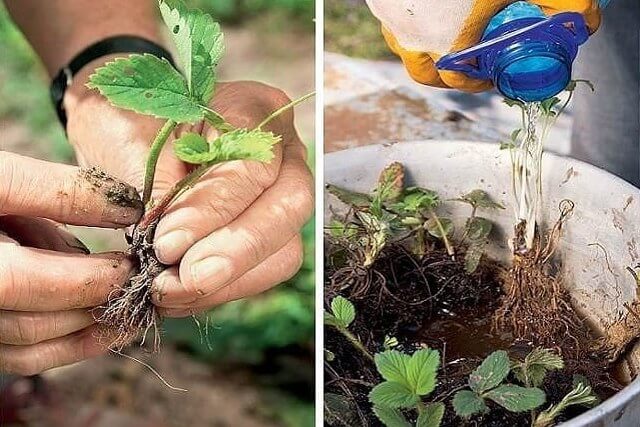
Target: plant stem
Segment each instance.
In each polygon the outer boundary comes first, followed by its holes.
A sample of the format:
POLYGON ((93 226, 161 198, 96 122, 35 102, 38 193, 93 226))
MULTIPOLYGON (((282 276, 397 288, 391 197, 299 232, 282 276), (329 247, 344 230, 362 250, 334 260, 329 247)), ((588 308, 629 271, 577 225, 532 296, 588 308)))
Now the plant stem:
POLYGON ((448 255, 455 261, 455 251, 448 238, 443 226, 435 212, 431 209, 428 211, 436 223, 436 225, 442 236, 442 240, 445 246, 448 255))
POLYGON ((289 109, 290 109, 303 102, 315 95, 315 91, 312 92, 301 97, 278 109, 265 118, 255 129, 261 130, 265 126, 284 112, 289 109))
MULTIPOLYGON (((201 164, 189 174, 178 182, 161 198, 159 202, 145 213, 138 226, 144 229, 150 225, 162 215, 170 203, 185 190, 190 187, 211 167, 219 162, 210 162, 201 164)), ((146 206, 150 199, 156 165, 162 148, 170 134, 178 123, 168 120, 165 124, 156 137, 152 145, 147 164, 145 179, 145 185, 143 195, 143 202, 146 206)), ((300 98, 275 111, 259 124, 256 129, 260 129, 285 111, 305 101, 316 93, 312 92, 300 98)), ((213 110, 206 108, 211 114, 209 118, 215 117, 225 120, 213 110)), ((223 126, 230 125, 225 122, 223 126)), ((227 130, 232 130, 235 128, 231 127, 227 130)))
POLYGON ((161 152, 169 136, 178 124, 172 120, 167 120, 160 130, 158 132, 151 146, 146 165, 142 200, 145 207, 150 200, 151 196, 157 163, 161 152))
POLYGON ((159 203, 145 213, 138 226, 142 228, 146 228, 157 219, 161 216, 171 202, 185 190, 194 184, 214 163, 204 163, 178 182, 160 199, 159 203))
POLYGON ((371 361, 375 361, 373 357, 360 341, 350 332, 346 328, 336 327, 339 332, 345 336, 349 342, 371 361))

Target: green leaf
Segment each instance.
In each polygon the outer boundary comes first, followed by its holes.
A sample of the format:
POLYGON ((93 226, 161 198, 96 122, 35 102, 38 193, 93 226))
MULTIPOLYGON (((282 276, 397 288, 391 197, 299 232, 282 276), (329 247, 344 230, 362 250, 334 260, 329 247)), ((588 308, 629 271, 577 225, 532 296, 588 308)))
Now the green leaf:
POLYGON ((251 160, 269 163, 274 157, 273 150, 273 146, 281 141, 281 137, 275 135, 271 132, 267 132, 259 130, 238 129, 222 135, 212 142, 210 152, 217 153, 215 161, 242 160, 251 160))
POLYGON ((482 398, 475 392, 468 390, 463 390, 456 393, 452 402, 456 414, 461 417, 467 418, 475 414, 488 412, 488 408, 482 398))
POLYGON ((363 208, 368 207, 371 203, 371 198, 366 194, 356 192, 344 189, 331 184, 327 184, 326 188, 328 192, 337 198, 342 202, 348 205, 355 207, 363 208))
POLYGON ((524 104, 522 101, 506 98, 504 98, 503 101, 508 107, 517 106, 521 108, 524 108, 524 104))
POLYGON ((506 351, 500 350, 492 353, 484 359, 481 365, 472 372, 469 378, 469 384, 471 389, 478 393, 482 393, 497 386, 505 379, 509 372, 509 359, 506 351))
POLYGON ((97 69, 89 78, 88 88, 97 88, 114 106, 159 118, 169 119, 179 122, 195 122, 203 118, 204 111, 197 101, 191 99, 185 78, 177 72, 166 59, 161 59, 149 54, 134 54, 126 58, 118 58, 97 69))
POLYGON ((332 237, 350 239, 356 236, 358 231, 358 227, 353 224, 346 224, 336 219, 332 219, 328 227, 329 231, 332 237))
POLYGON ((404 197, 400 202, 393 205, 393 209, 400 212, 412 213, 416 213, 423 210, 434 209, 438 206, 439 202, 438 194, 434 191, 417 187, 410 187, 405 190, 404 197))
POLYGON ((430 349, 420 349, 413 353, 406 367, 406 372, 408 381, 415 393, 421 396, 427 395, 435 389, 437 372, 440 362, 439 351, 430 349))
POLYGON ((541 348, 536 348, 528 354, 523 362, 517 362, 513 364, 513 371, 516 378, 527 386, 532 386, 537 387, 541 386, 544 381, 547 371, 554 370, 558 370, 564 368, 564 363, 561 357, 550 350, 541 348))
POLYGON ((384 339, 383 346, 386 350, 394 349, 393 348, 398 346, 399 344, 397 338, 387 335, 386 334, 384 339))
POLYGON ((325 325, 338 327, 341 326, 341 325, 337 318, 332 314, 326 311, 324 311, 324 323, 325 325))
POLYGON ((375 192, 378 199, 384 202, 389 202, 394 201, 402 195, 404 184, 404 167, 399 162, 394 162, 389 165, 381 172, 375 192))
POLYGON ((216 79, 215 74, 215 69, 224 52, 224 46, 223 35, 218 24, 214 22, 211 16, 198 10, 188 10, 180 0, 160 0, 160 9, 162 16, 176 45, 178 53, 187 81, 189 92, 193 98, 206 105, 210 100, 213 94, 216 79))
POLYGON ((347 299, 341 296, 336 296, 331 303, 331 309, 333 314, 339 323, 343 328, 348 328, 355 318, 356 313, 354 305, 347 299))
POLYGON ((179 159, 187 163, 196 164, 210 163, 214 164, 227 161, 240 160, 250 160, 268 163, 273 159, 273 146, 280 142, 281 138, 270 132, 255 130, 239 129, 223 134, 208 145, 208 151, 204 151, 204 137, 191 133, 185 134, 174 142, 174 152, 179 159))
POLYGON ((574 79, 576 80, 571 80, 567 85, 565 89, 566 91, 571 92, 575 90, 577 86, 578 82, 586 85, 590 88, 592 92, 595 92, 595 88, 594 84, 590 81, 585 79, 574 79))
POLYGON ((375 354, 374 359, 377 370, 385 380, 397 382, 405 385, 411 388, 411 384, 408 379, 407 374, 407 370, 411 360, 411 356, 396 350, 388 350, 383 352, 375 354))
POLYGON ((424 409, 419 412, 419 415, 416 423, 416 427, 440 427, 445 410, 445 405, 442 403, 432 403, 427 405, 426 405, 424 409))
POLYGON ((513 149, 517 146, 512 142, 501 142, 499 148, 500 150, 513 149))
POLYGON ((479 188, 468 193, 463 195, 459 198, 453 200, 467 203, 477 208, 498 209, 505 209, 504 206, 494 201, 489 194, 479 188))
POLYGON ((377 418, 387 427, 411 427, 411 425, 405 418, 399 410, 387 407, 381 406, 373 406, 373 411, 377 418))
POLYGON ((425 224, 425 226, 430 235, 437 238, 442 239, 443 235, 443 229, 446 236, 450 236, 453 232, 454 228, 453 223, 450 219, 446 218, 439 218, 431 217, 425 224), (438 225, 438 220, 439 221, 441 226, 438 225), (440 226, 442 227, 442 230, 441 230, 440 226))
POLYGON ((186 162, 198 164, 207 162, 211 156, 209 152, 209 145, 205 138, 199 134, 191 133, 187 133, 174 141, 174 152, 179 159, 186 162))
POLYGON ((488 237, 491 232, 493 226, 492 222, 485 218, 481 217, 472 217, 467 220, 466 225, 466 236, 473 242, 484 242, 488 237))
POLYGON ((557 97, 552 97, 540 102, 540 107, 542 111, 545 115, 554 116, 558 113, 552 109, 554 107, 562 101, 557 97))
POLYGON ((539 414, 534 423, 534 427, 547 427, 553 424, 556 417, 563 411, 570 406, 578 406, 582 405, 587 406, 592 406, 598 402, 598 398, 593 393, 591 387, 578 383, 557 405, 552 405, 546 410, 539 414))
POLYGON ((498 387, 485 393, 485 396, 506 409, 512 412, 524 412, 532 410, 544 404, 546 397, 544 392, 537 388, 527 388, 510 384, 498 386, 498 387))
POLYGON ((362 240, 362 244, 364 248, 365 255, 365 259, 362 266, 367 267, 373 264, 386 244, 389 236, 389 224, 373 215, 362 211, 357 211, 356 216, 360 221, 366 231, 365 235, 362 240))
POLYGON ((375 406, 383 406, 395 409, 404 408, 410 408, 416 405, 420 400, 418 395, 414 393, 404 384, 392 381, 385 381, 375 386, 369 394, 369 399, 375 406))
POLYGON ((472 242, 468 247, 465 253, 465 271, 469 274, 474 273, 477 269, 484 253, 484 243, 476 243, 472 242))

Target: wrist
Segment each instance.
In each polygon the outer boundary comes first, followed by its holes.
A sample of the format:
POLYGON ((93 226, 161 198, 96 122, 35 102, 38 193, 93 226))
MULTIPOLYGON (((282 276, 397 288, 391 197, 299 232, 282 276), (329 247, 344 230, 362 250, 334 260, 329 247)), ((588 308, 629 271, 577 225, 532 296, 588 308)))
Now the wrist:
POLYGON ((67 88, 63 98, 63 106, 68 116, 72 116, 75 111, 86 104, 94 101, 103 99, 102 95, 95 89, 90 89, 85 85, 89 82, 89 77, 94 73, 96 69, 117 58, 122 57, 128 57, 128 53, 108 55, 98 58, 88 63, 78 72, 73 77, 71 83, 67 88))

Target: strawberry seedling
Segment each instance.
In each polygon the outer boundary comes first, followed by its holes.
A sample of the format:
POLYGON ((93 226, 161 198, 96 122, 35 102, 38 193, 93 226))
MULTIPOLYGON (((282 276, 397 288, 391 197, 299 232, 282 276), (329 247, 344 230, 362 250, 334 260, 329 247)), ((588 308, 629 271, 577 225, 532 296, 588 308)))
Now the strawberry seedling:
POLYGON ((166 268, 156 257, 153 248, 153 237, 157 223, 169 205, 192 186, 214 165, 235 160, 270 162, 274 156, 273 148, 282 138, 264 129, 270 121, 286 110, 307 99, 310 94, 276 111, 253 129, 236 128, 209 107, 217 82, 216 69, 224 53, 223 33, 212 17, 198 10, 189 10, 178 0, 160 0, 159 6, 162 17, 176 46, 182 73, 173 67, 166 59, 147 54, 135 54, 107 63, 92 75, 87 86, 98 90, 113 106, 166 120, 150 146, 146 166, 142 199, 145 206, 145 213, 132 232, 129 252, 138 262, 138 271, 122 288, 113 292, 103 313, 98 320, 111 334, 115 329, 116 337, 109 346, 119 350, 142 332, 144 339, 152 329, 154 333, 154 350, 158 350, 160 337, 158 327, 161 319, 151 300, 153 280, 166 268), (158 200, 152 199, 152 190, 157 162, 165 145, 178 124, 205 122, 219 131, 219 137, 209 141, 199 134, 185 133, 173 142, 173 152, 178 159, 195 166, 193 171, 177 183, 158 200))

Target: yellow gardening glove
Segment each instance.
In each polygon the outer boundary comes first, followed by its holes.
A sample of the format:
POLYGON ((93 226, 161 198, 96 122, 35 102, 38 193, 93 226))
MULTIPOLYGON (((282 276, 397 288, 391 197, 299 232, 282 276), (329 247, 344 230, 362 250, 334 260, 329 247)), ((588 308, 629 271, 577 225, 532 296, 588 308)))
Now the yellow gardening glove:
MULTIPOLYGON (((489 81, 474 79, 462 73, 453 71, 438 70, 434 64, 443 56, 478 44, 489 21, 500 11, 517 0, 423 0, 419 1, 375 0, 367 0, 368 5, 374 15, 380 20, 384 37, 391 50, 401 58, 410 76, 418 82, 426 85, 445 88, 453 88, 469 92, 478 92, 490 89, 493 84, 489 81)), ((570 11, 582 13, 591 32, 596 30, 600 22, 600 14, 597 0, 534 0, 530 2, 539 5, 547 15, 570 11)))

